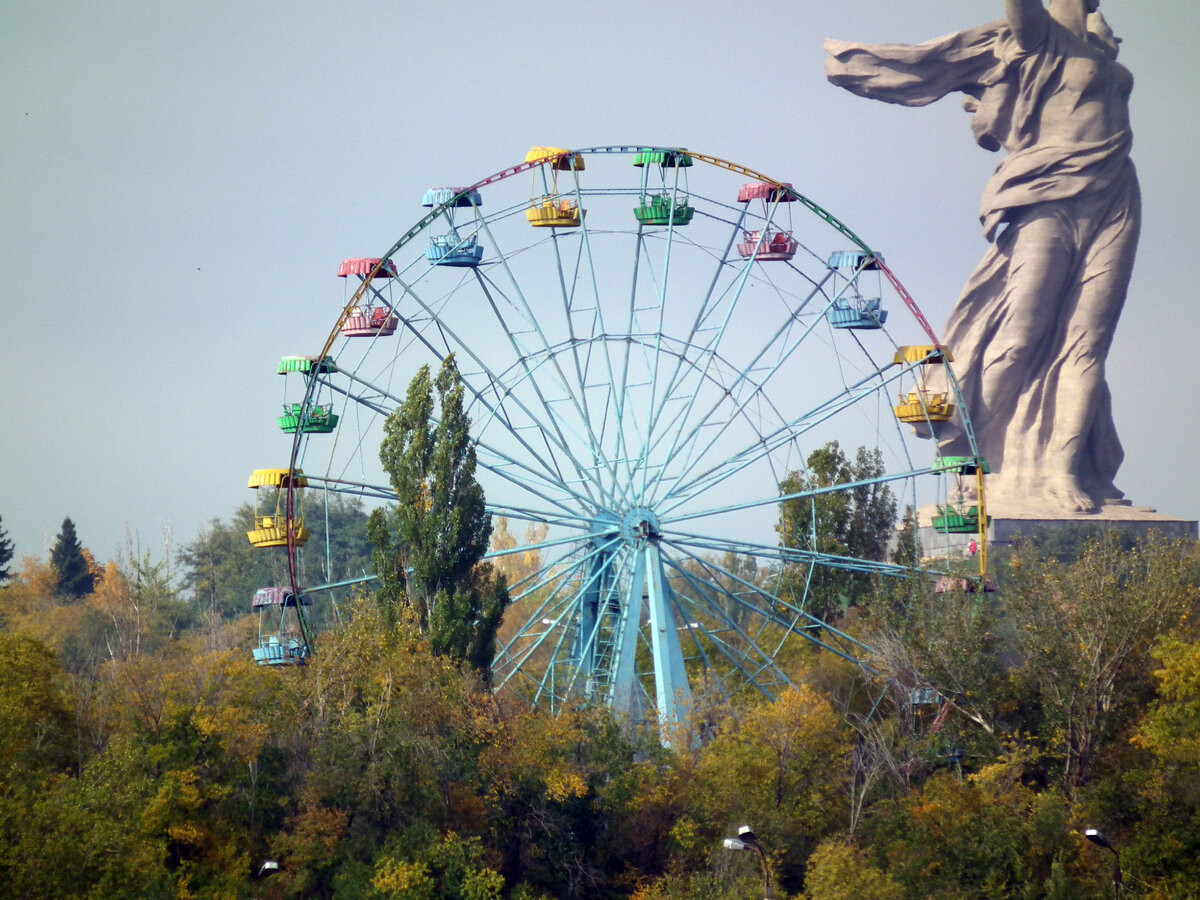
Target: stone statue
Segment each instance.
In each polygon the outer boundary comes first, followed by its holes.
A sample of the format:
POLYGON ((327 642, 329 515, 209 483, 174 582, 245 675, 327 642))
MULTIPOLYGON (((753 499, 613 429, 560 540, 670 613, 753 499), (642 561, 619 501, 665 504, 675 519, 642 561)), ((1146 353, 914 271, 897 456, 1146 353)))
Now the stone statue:
MULTIPOLYGON (((1097 0, 1005 0, 1005 19, 918 45, 867 45, 827 40, 827 74, 831 82, 862 96, 910 106, 927 105, 954 91, 963 92, 977 143, 987 149, 1008 151, 982 195, 981 222, 991 247, 968 282, 950 318, 943 340, 953 357, 982 456, 991 464, 988 501, 1061 513, 1090 513, 1122 496, 1113 482, 1123 454, 1113 420, 1104 366, 1131 276, 1140 226, 1140 194, 1132 161, 1128 103, 1133 77, 1117 60, 1118 41, 1098 10, 1097 0)), ((949 422, 937 435, 947 454, 969 455, 960 426, 949 422)))

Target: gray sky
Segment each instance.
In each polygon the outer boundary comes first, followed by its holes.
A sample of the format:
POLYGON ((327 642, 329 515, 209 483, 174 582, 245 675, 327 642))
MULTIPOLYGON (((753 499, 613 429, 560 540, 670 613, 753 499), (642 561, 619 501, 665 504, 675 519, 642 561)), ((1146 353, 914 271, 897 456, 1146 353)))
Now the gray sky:
MULTIPOLYGON (((863 101, 824 82, 822 37, 915 42, 1000 17, 1002 0, 762 0, 752 5, 670 2, 307 2, 3 0, 0 11, 0 359, 5 417, 0 432, 0 516, 19 554, 43 555, 65 515, 74 518, 82 541, 104 560, 122 546, 127 527, 152 549, 169 523, 177 545, 192 539, 200 525, 253 498, 244 485, 251 469, 286 464, 287 445, 273 422, 282 391, 274 369, 281 355, 317 352, 341 309, 336 267, 344 257, 380 255, 419 217, 426 187, 472 182, 521 160, 532 144, 578 147, 624 143, 689 147, 792 182, 880 250, 938 329, 985 247, 976 219, 980 190, 999 158, 973 145, 967 116, 953 98, 920 110, 863 101)), ((1199 70, 1194 58, 1200 6, 1190 0, 1104 0, 1103 9, 1124 43, 1121 58, 1137 78, 1132 110, 1146 218, 1133 286, 1108 365, 1116 418, 1127 456, 1118 483, 1134 503, 1187 519, 1200 515, 1200 476, 1193 469, 1197 441, 1194 291, 1200 282, 1199 70)))

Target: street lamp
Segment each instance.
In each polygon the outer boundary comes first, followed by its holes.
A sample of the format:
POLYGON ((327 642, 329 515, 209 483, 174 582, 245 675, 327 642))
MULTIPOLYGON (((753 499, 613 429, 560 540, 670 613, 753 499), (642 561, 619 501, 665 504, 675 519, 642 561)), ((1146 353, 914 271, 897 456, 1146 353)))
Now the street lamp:
POLYGON ((263 878, 269 875, 273 874, 279 870, 280 866, 279 862, 275 860, 267 860, 262 863, 257 876, 259 878, 263 878))
POLYGON ((724 849, 731 851, 741 851, 749 849, 757 853, 763 870, 764 882, 764 900, 772 900, 773 892, 766 855, 749 825, 744 825, 739 828, 738 838, 726 838, 723 843, 724 849))
POLYGON ((1089 828, 1084 831, 1084 836, 1091 842, 1114 853, 1115 861, 1115 867, 1113 880, 1114 886, 1114 896, 1119 900, 1122 886, 1122 875, 1120 863, 1120 856, 1118 851, 1096 828, 1089 828))
MULTIPOLYGON (((267 860, 262 862, 256 874, 252 875, 252 881, 256 882, 261 880, 276 873, 280 870, 280 863, 275 860, 267 860)), ((257 888, 253 893, 256 900, 260 894, 257 888)))

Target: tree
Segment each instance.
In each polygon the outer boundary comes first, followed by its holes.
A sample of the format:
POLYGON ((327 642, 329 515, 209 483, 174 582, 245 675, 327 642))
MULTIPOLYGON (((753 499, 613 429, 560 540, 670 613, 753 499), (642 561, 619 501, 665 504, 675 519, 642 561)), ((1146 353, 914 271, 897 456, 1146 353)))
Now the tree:
POLYGON ((13 557, 13 545, 2 525, 2 517, 0 517, 0 584, 12 578, 8 567, 13 557))
MULTIPOLYGON (((875 860, 887 860, 889 878, 906 889, 903 896, 951 900, 980 897, 1002 900, 1049 896, 1053 881, 1063 881, 1064 872, 1055 873, 1055 862, 1061 859, 1073 872, 1082 845, 1065 798, 1053 789, 1037 791, 1025 784, 1029 777, 1020 754, 989 766, 963 780, 948 772, 937 773, 917 791, 910 792, 897 804, 880 804, 880 815, 871 819, 867 843, 875 860)), ((1067 896, 1100 896, 1077 891, 1067 896)), ((1057 896, 1064 896, 1060 885, 1057 896)))
MULTIPOLYGON (((246 503, 235 508, 228 523, 214 519, 200 530, 193 541, 180 549, 177 558, 182 570, 183 587, 191 590, 194 606, 211 620, 240 618, 250 611, 250 600, 259 588, 289 583, 286 548, 256 548, 247 540, 247 532, 254 528, 254 508, 246 503)), ((321 552, 304 554, 301 558, 303 582, 311 584, 336 582, 366 574, 371 564, 366 548, 366 516, 360 499, 330 493, 322 501, 319 514, 312 514, 313 501, 308 502, 309 515, 306 520, 311 531, 308 547, 322 548, 321 552), (327 532, 331 536, 328 558, 324 552, 327 532)))
POLYGON ((487 673, 495 653, 495 637, 508 597, 506 580, 482 561, 492 531, 482 489, 475 479, 476 456, 464 407, 464 390, 452 355, 445 358, 435 382, 431 383, 429 366, 423 366, 411 382, 404 404, 388 417, 379 456, 399 501, 393 511, 375 510, 368 521, 368 537, 374 549, 375 570, 381 582, 378 600, 387 609, 409 608, 434 652, 466 662, 481 673, 487 673), (434 389, 438 399, 438 418, 434 419, 434 389))
POLYGON ((831 838, 821 843, 810 858, 806 874, 804 900, 903 900, 904 892, 889 876, 870 863, 865 854, 856 847, 839 838, 831 838))
MULTIPOLYGON (((852 463, 834 440, 809 455, 804 471, 791 471, 779 486, 784 496, 777 527, 783 547, 824 555, 879 561, 885 560, 896 520, 896 501, 888 485, 874 480, 885 474, 880 451, 859 447, 852 463), (838 485, 853 485, 843 490, 824 491, 838 485)), ((809 610, 824 619, 864 598, 871 589, 871 578, 863 574, 816 564, 809 577, 808 568, 790 564, 784 571, 784 588, 796 596, 806 596, 809 610)))
POLYGON ((1140 713, 1153 690, 1151 654, 1158 636, 1181 625, 1197 600, 1188 563, 1188 545, 1153 534, 1127 552, 1122 552, 1118 534, 1110 532, 1086 543, 1078 559, 1067 565, 1048 560, 1029 548, 1019 549, 1004 597, 1023 662, 1014 676, 1040 708, 1043 721, 1039 729, 1049 758, 1057 762, 1064 792, 1072 798, 1076 789, 1087 782, 1099 753, 1140 713))
POLYGON ((538 545, 545 541, 548 533, 548 526, 544 523, 529 522, 525 527, 524 540, 518 550, 518 538, 509 531, 509 518, 504 516, 497 516, 494 521, 491 539, 491 547, 493 551, 511 551, 496 559, 495 566, 506 578, 509 584, 517 586, 540 570, 543 564, 543 553, 538 545))
POLYGON ((738 720, 732 718, 723 723, 717 736, 705 749, 697 765, 690 811, 675 828, 679 841, 691 829, 701 838, 700 848, 711 848, 724 832, 748 821, 773 854, 775 871, 781 886, 791 891, 801 882, 804 862, 824 834, 845 824, 844 785, 851 753, 850 735, 827 700, 806 684, 800 683, 771 703, 753 707, 738 720))
POLYGON ((92 592, 95 585, 95 577, 91 570, 87 556, 77 537, 74 524, 69 517, 64 519, 61 530, 51 551, 51 563, 58 576, 57 587, 60 593, 73 598, 80 598, 92 592))

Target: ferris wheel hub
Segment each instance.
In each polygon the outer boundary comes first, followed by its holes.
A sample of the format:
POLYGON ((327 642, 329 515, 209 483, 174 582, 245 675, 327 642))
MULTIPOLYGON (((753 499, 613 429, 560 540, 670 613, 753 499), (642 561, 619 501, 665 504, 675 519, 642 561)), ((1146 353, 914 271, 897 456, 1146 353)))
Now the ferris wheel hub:
POLYGON ((660 524, 658 518, 652 510, 644 506, 636 506, 628 510, 622 517, 619 530, 622 537, 628 544, 638 544, 658 537, 660 533, 660 524))

